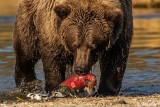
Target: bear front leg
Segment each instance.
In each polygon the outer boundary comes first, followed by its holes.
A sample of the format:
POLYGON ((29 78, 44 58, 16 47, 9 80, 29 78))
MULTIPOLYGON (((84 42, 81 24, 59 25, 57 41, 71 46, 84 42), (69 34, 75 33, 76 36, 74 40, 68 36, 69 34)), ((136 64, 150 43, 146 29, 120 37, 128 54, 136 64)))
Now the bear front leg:
POLYGON ((51 91, 56 87, 63 81, 65 80, 65 73, 66 65, 64 60, 65 59, 61 57, 63 56, 59 55, 54 57, 55 56, 51 56, 54 54, 45 54, 44 56, 43 54, 42 60, 44 69, 45 77, 45 88, 46 92, 50 92, 51 91))
POLYGON ((109 51, 105 51, 102 55, 100 61, 100 66, 101 72, 100 83, 99 87, 98 92, 100 95, 118 95, 121 88, 122 81, 123 77, 126 67, 129 51, 129 48, 125 47, 116 46, 112 47, 109 51))
POLYGON ((25 84, 25 83, 30 82, 36 80, 36 76, 34 71, 34 67, 36 62, 34 62, 30 60, 24 60, 23 58, 23 61, 21 61, 22 59, 17 58, 20 56, 17 56, 16 58, 15 73, 15 78, 16 86, 18 87, 25 84))

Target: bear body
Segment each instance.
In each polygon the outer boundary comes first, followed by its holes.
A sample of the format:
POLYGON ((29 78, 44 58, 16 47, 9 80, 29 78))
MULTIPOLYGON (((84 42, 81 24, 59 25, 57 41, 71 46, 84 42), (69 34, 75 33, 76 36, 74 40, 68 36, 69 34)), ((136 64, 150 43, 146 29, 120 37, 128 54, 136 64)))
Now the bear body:
POLYGON ((126 67, 133 31, 132 5, 131 0, 21 0, 19 8, 17 13, 15 26, 13 34, 13 41, 16 58, 15 73, 15 79, 17 87, 21 86, 22 83, 27 83, 36 80, 36 76, 34 71, 34 67, 38 60, 41 59, 43 64, 45 79, 46 91, 51 91, 54 87, 58 86, 61 82, 65 80, 65 74, 68 64, 76 74, 88 74, 92 67, 98 60, 100 64, 100 69, 101 73, 100 82, 98 93, 104 95, 117 95, 120 90, 123 77, 126 67))

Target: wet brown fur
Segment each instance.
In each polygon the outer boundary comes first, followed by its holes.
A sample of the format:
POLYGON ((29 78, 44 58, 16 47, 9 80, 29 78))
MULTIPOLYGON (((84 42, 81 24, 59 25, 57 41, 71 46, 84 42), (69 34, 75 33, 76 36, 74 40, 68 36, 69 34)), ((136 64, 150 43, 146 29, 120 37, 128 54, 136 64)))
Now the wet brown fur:
POLYGON ((42 59, 45 75, 46 87, 46 91, 50 91, 65 79, 65 75, 66 65, 70 64, 73 68, 74 71, 77 68, 74 66, 84 67, 84 72, 88 73, 92 66, 96 61, 100 62, 101 75, 99 88, 98 91, 99 94, 108 95, 117 95, 120 90, 123 76, 125 71, 130 47, 133 31, 132 7, 131 0, 21 0, 19 8, 17 14, 13 37, 14 48, 16 56, 15 77, 16 85, 19 86, 23 83, 30 82, 36 79, 36 76, 34 71, 34 67, 36 63, 39 59, 42 59))

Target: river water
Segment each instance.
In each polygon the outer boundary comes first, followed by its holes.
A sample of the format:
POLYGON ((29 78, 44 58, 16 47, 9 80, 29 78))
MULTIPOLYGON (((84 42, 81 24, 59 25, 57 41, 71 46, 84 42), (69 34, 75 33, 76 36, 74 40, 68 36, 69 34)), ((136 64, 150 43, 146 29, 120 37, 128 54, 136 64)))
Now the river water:
MULTIPOLYGON (((151 10, 153 11, 147 13, 146 11, 138 12, 142 14, 136 14, 135 12, 134 21, 134 36, 131 48, 128 64, 126 72, 123 81, 122 92, 128 91, 128 90, 151 94, 155 93, 160 94, 160 11, 155 10, 151 10)), ((15 87, 14 76, 14 72, 15 58, 12 46, 12 35, 13 27, 15 19, 14 17, 0 17, 0 91, 4 91, 15 87)), ((38 79, 44 80, 42 64, 40 61, 36 66, 36 68, 38 79)), ((96 71, 94 72, 98 72, 100 71, 96 71)), ((98 74, 97 77, 99 76, 98 74)))

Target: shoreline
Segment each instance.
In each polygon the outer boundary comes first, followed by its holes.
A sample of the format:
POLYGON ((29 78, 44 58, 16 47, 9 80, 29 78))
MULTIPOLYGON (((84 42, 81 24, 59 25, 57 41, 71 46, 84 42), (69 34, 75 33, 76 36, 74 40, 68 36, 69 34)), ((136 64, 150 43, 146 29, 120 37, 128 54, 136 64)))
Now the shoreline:
POLYGON ((135 107, 148 106, 152 106, 157 107, 155 106, 160 106, 160 95, 156 94, 155 95, 147 96, 119 96, 109 97, 111 96, 105 97, 99 97, 81 98, 60 98, 54 99, 50 101, 44 101, 38 102, 34 101, 28 102, 12 103, 8 104, 6 103, 0 104, 0 107, 29 107, 27 106, 34 107, 67 107, 101 107, 105 106, 120 107, 128 107, 130 106, 135 107))
MULTIPOLYGON (((146 90, 137 90, 133 88, 134 89, 130 88, 122 90, 118 96, 109 96, 103 97, 99 96, 91 97, 75 97, 69 98, 71 97, 61 98, 56 98, 38 101, 29 99, 23 94, 19 92, 20 91, 16 89, 14 90, 7 90, 9 91, 5 93, 5 92, 0 93, 0 107, 54 107, 95 107, 107 107, 111 106, 116 107, 133 107, 150 106, 159 107, 160 105, 160 91, 155 92, 150 90, 152 88, 148 88, 148 91, 146 90)), ((156 86, 159 87, 159 85, 156 86)))

